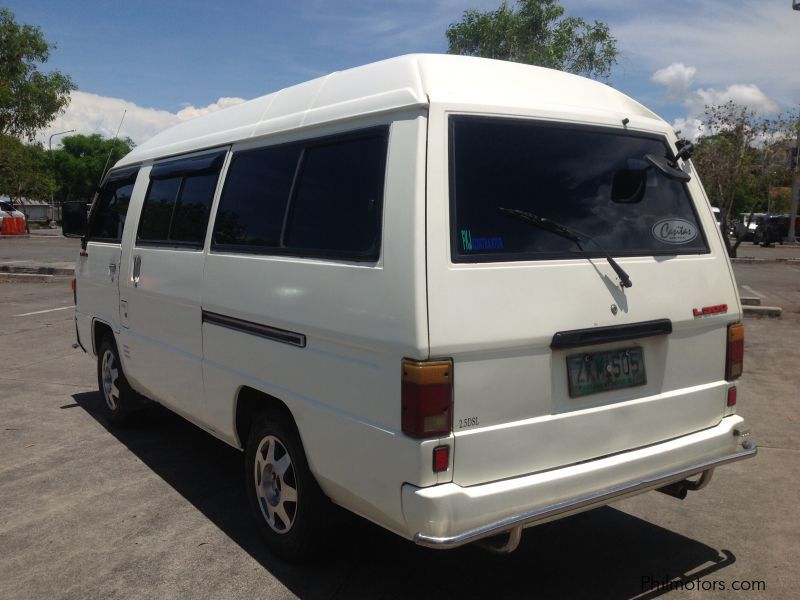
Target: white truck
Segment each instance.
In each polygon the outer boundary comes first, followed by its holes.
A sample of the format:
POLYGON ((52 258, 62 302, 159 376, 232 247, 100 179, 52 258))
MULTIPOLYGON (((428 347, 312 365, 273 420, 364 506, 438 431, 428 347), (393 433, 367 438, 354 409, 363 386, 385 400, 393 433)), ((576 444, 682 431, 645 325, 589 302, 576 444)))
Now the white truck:
POLYGON ((708 200, 670 125, 636 102, 602 83, 547 69, 477 58, 414 54, 335 73, 178 125, 141 144, 112 168, 94 202, 85 229, 80 214, 71 218, 84 243, 76 264, 76 325, 80 345, 97 358, 98 382, 109 421, 123 421, 144 397, 162 404, 244 453, 252 511, 269 546, 286 558, 300 558, 311 552, 331 501, 425 547, 450 548, 500 535, 494 549, 512 551, 524 528, 657 488, 679 498, 707 483, 715 467, 756 455, 747 426, 737 412, 737 379, 742 371, 744 332, 734 277, 708 200))

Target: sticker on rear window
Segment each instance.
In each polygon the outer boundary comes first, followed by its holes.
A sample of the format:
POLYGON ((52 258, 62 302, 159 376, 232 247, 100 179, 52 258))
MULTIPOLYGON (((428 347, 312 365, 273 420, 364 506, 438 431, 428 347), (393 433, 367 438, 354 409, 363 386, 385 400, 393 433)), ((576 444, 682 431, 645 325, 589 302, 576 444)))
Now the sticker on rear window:
POLYGON ((503 242, 502 237, 497 236, 493 237, 473 237, 470 230, 463 229, 460 231, 461 235, 462 246, 464 251, 498 250, 503 250, 503 242))
POLYGON ((696 238, 698 234, 698 230, 696 226, 690 222, 683 219, 673 218, 659 220, 652 228, 651 231, 654 238, 664 243, 677 245, 689 243, 696 238))

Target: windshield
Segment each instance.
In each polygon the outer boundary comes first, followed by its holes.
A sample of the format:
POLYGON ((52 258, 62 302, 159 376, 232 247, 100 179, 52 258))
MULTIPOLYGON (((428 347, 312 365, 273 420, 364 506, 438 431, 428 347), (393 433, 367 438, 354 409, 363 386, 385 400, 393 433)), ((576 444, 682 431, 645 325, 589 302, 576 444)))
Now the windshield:
POLYGON ((570 240, 546 230, 531 227, 503 213, 500 208, 527 211, 589 237, 614 256, 640 256, 708 253, 708 248, 684 183, 666 177, 644 159, 647 154, 672 158, 665 139, 593 127, 563 125, 519 119, 455 116, 450 118, 450 162, 452 257, 455 262, 475 262, 604 256, 603 252, 590 250, 584 253, 570 240), (629 201, 612 198, 612 184, 618 172, 641 172, 645 191, 629 201))

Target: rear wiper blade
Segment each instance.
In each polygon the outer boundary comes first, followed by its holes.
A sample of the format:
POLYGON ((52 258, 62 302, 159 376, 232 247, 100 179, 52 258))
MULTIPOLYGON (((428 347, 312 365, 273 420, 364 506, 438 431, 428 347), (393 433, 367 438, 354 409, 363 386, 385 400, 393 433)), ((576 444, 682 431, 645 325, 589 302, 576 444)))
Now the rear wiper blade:
POLYGON ((627 288, 632 287, 632 283, 628 275, 601 245, 588 235, 576 232, 551 220, 526 211, 501 207, 497 207, 499 211, 535 227, 545 230, 574 242, 582 253, 586 254, 586 252, 581 244, 581 238, 593 243, 604 255, 609 264, 618 276, 622 287, 627 288))

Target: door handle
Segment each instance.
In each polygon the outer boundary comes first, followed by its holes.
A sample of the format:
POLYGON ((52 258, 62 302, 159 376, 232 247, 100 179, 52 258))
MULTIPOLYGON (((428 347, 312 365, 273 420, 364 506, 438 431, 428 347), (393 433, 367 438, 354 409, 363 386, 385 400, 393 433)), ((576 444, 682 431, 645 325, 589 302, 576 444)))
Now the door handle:
POLYGON ((134 287, 138 287, 140 279, 141 263, 141 255, 135 255, 133 262, 133 272, 132 276, 134 287))
POLYGON ((108 266, 108 271, 110 279, 113 283, 117 270, 117 264, 113 262, 110 262, 108 266))

